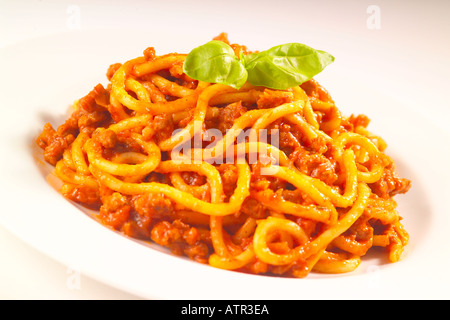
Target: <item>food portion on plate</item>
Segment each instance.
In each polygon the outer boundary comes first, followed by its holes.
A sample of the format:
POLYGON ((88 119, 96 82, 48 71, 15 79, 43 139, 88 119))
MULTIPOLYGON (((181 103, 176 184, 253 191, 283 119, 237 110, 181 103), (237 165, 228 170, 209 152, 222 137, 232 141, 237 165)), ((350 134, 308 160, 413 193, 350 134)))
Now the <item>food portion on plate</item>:
POLYGON ((297 43, 280 45, 261 52, 248 50, 246 46, 230 43, 224 32, 209 42, 192 50, 189 54, 173 53, 158 55, 154 47, 145 48, 142 56, 109 66, 107 73, 108 85, 98 84, 85 96, 76 101, 68 119, 55 128, 48 122, 35 142, 43 149, 44 160, 54 166, 54 172, 62 182, 61 193, 68 199, 97 211, 93 217, 106 226, 127 236, 167 247, 172 253, 219 268, 254 274, 302 278, 311 272, 340 273, 353 271, 360 265, 362 257, 373 247, 384 250, 391 263, 399 260, 409 237, 401 222, 394 196, 408 191, 411 182, 397 175, 394 162, 385 152, 386 142, 368 130, 369 118, 364 115, 342 115, 328 92, 313 78, 335 60, 329 53, 297 43))

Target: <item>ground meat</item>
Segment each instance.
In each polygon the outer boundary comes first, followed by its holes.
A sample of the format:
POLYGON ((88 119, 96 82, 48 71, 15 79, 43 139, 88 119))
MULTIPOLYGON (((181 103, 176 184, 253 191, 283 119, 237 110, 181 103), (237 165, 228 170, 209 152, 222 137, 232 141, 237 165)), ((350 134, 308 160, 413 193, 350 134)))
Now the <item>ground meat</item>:
POLYGON ((224 32, 221 33, 217 36, 212 39, 214 40, 221 41, 227 44, 230 44, 228 37, 228 34, 224 32))
POLYGON ((153 47, 149 47, 145 49, 143 53, 145 58, 149 61, 154 60, 154 59, 156 56, 155 52, 155 48, 153 47))
POLYGON ((188 185, 195 186, 200 186, 205 184, 206 182, 206 178, 203 176, 195 172, 182 172, 181 175, 183 179, 188 185))
POLYGON ((184 254, 193 260, 204 263, 207 263, 207 257, 209 253, 209 249, 206 243, 202 242, 201 235, 197 228, 187 225, 180 220, 176 220, 171 223, 167 221, 158 222, 151 230, 151 239, 156 243, 162 246, 168 247, 175 254, 180 255, 184 254))
POLYGON ((280 192, 279 192, 284 200, 295 203, 301 204, 303 201, 303 197, 301 191, 297 190, 299 189, 293 190, 281 190, 280 188, 280 192))
POLYGON ((236 187, 236 183, 238 179, 238 172, 236 166, 231 164, 222 164, 217 168, 221 175, 223 186, 224 194, 228 197, 232 195, 233 194, 236 187))
POLYGON ((130 202, 133 210, 132 211, 129 220, 122 229, 124 233, 132 237, 147 240, 151 240, 151 230, 155 224, 162 220, 171 220, 174 215, 174 203, 163 194, 149 193, 145 194, 133 196, 130 202))
POLYGON ((352 114, 348 119, 348 123, 349 122, 354 125, 352 126, 355 128, 359 126, 361 126, 367 128, 370 122, 370 119, 365 115, 358 115, 356 116, 352 114))
POLYGON ((247 197, 244 201, 241 207, 241 212, 247 215, 256 219, 261 219, 266 217, 268 213, 266 207, 258 201, 255 199, 251 197, 247 197))
POLYGON ((145 178, 145 182, 156 182, 165 184, 169 184, 170 180, 168 176, 168 174, 165 174, 156 172, 152 172, 145 178))
POLYGON ((99 217, 102 222, 107 225, 119 231, 124 224, 124 223, 128 221, 130 214, 131 208, 128 197, 121 194, 117 192, 113 192, 112 194, 108 195, 102 195, 102 201, 103 203, 100 209, 99 217))
POLYGON ((142 216, 150 217, 153 219, 161 219, 170 216, 174 213, 174 204, 171 199, 167 198, 164 194, 147 193, 147 194, 138 195, 134 197, 132 201, 134 209, 142 216))
POLYGON ((260 109, 273 108, 281 105, 286 103, 290 103, 294 101, 294 96, 292 92, 272 90, 268 89, 265 89, 263 93, 259 98, 257 101, 257 107, 260 109))
POLYGON ((108 106, 109 100, 109 92, 104 88, 102 84, 99 84, 94 87, 94 89, 85 96, 79 100, 78 105, 79 108, 89 113, 96 111, 100 111, 100 110, 104 111, 104 107, 108 106))
POLYGON ((325 138, 321 136, 314 138, 309 138, 303 134, 302 130, 299 130, 295 125, 285 122, 281 119, 278 119, 271 124, 268 128, 268 130, 278 130, 278 136, 276 141, 271 141, 272 144, 278 145, 280 150, 282 150, 285 154, 289 156, 295 149, 299 148, 303 148, 308 151, 312 153, 318 153, 323 154, 332 149, 333 146, 332 143, 325 138))
POLYGON ((105 122, 106 122, 110 120, 110 116, 108 111, 107 110, 104 110, 100 111, 94 111, 90 113, 86 113, 81 115, 78 121, 78 127, 81 132, 86 132, 89 136, 96 128, 105 126, 105 122))
POLYGON ((62 124, 58 127, 56 131, 57 135, 61 137, 65 137, 71 135, 75 137, 78 135, 79 131, 78 123, 81 116, 87 113, 84 110, 80 109, 72 113, 70 117, 62 124))
POLYGON ((100 130, 102 131, 97 130, 92 134, 92 138, 97 141, 105 148, 113 148, 116 144, 118 140, 117 134, 113 131, 108 129, 106 130, 100 130))
POLYGON ((111 119, 106 109, 97 103, 107 103, 109 93, 104 89, 102 85, 97 85, 89 94, 79 100, 77 109, 72 113, 68 119, 55 130, 48 122, 36 141, 39 146, 44 149, 44 159, 50 164, 55 165, 57 161, 61 159, 65 149, 67 149, 81 131, 85 132, 89 135, 98 127, 104 126, 110 123, 111 119))
POLYGON ((224 32, 213 38, 213 40, 216 40, 224 42, 229 45, 231 46, 234 51, 235 55, 239 57, 241 53, 245 55, 252 53, 252 51, 249 51, 246 46, 241 45, 233 43, 230 43, 228 39, 228 34, 224 32))
POLYGON ((372 190, 372 192, 382 198, 387 198, 392 197, 397 194, 405 193, 410 189, 411 185, 410 180, 403 178, 399 178, 395 170, 394 162, 385 167, 384 173, 381 179, 376 182, 369 185, 372 190))
POLYGON ((150 233, 152 225, 152 219, 149 217, 142 216, 138 214, 133 210, 130 212, 130 216, 127 222, 122 226, 121 231, 126 235, 133 238, 145 240, 150 240, 150 233))
POLYGON ((309 143, 305 143, 303 144, 304 148, 313 153, 315 153, 324 154, 328 152, 332 153, 332 151, 334 147, 332 143, 322 136, 318 136, 317 138, 312 139, 309 143))
POLYGON ((289 155, 296 149, 301 147, 301 137, 299 137, 299 132, 294 131, 291 125, 278 121, 279 124, 274 124, 274 128, 279 128, 279 144, 280 150, 289 155))
POLYGON ((187 246, 185 246, 183 251, 185 255, 189 257, 191 259, 200 263, 205 263, 205 265, 208 261, 209 250, 208 245, 202 242, 200 242, 193 245, 187 246))
POLYGON ((53 137, 56 133, 56 132, 50 123, 46 123, 43 128, 43 130, 36 140, 37 145, 41 148, 44 149, 49 145, 53 137))
POLYGON ((224 136, 227 130, 232 127, 236 119, 240 117, 247 112, 247 110, 240 101, 238 102, 232 103, 223 108, 220 109, 218 116, 216 119, 214 127, 221 131, 224 136))
POLYGON ((320 99, 318 100, 333 102, 331 96, 325 88, 321 86, 318 82, 313 79, 309 79, 311 80, 305 82, 305 83, 301 84, 301 87, 310 98, 320 99))
POLYGON ((179 78, 183 76, 183 62, 181 61, 176 63, 175 63, 169 68, 169 72, 171 76, 175 78, 179 78))
POLYGON ((249 264, 245 266, 245 270, 247 270, 251 273, 256 274, 263 274, 268 272, 269 268, 268 264, 258 259, 256 259, 253 263, 249 263, 249 264))
POLYGON ((342 234, 345 237, 361 243, 369 241, 371 241, 373 237, 374 231, 374 230, 370 224, 369 225, 369 221, 368 216, 364 215, 355 221, 353 225, 342 234))
POLYGON ((173 242, 178 241, 182 238, 181 233, 179 229, 173 227, 171 223, 167 221, 161 221, 154 226, 151 232, 151 236, 152 240, 158 244, 166 247, 170 246, 173 242))
POLYGON ((65 149, 67 149, 72 142, 74 141, 75 137, 71 134, 64 136, 59 135, 53 128, 48 122, 44 127, 43 131, 38 137, 36 141, 39 146, 44 150, 44 160, 52 165, 56 165, 57 162, 61 159, 65 149))
POLYGON ((328 185, 332 185, 338 178, 336 171, 337 164, 335 160, 330 159, 326 157, 322 154, 315 153, 311 153, 303 148, 298 148, 291 154, 290 158, 294 163, 297 168, 303 173, 314 178, 320 179, 328 185))
POLYGON ((121 63, 117 63, 110 65, 110 66, 107 71, 106 75, 108 80, 110 81, 114 75, 115 73, 122 65, 121 63))
POLYGON ((100 201, 100 194, 98 190, 90 187, 84 186, 80 186, 68 184, 64 184, 61 190, 62 195, 67 198, 73 201, 95 209, 98 209, 100 201))
POLYGON ((165 140, 170 138, 171 137, 174 130, 174 125, 172 117, 170 114, 161 114, 155 116, 151 125, 151 127, 155 133, 155 137, 154 137, 157 142, 158 143, 165 140))

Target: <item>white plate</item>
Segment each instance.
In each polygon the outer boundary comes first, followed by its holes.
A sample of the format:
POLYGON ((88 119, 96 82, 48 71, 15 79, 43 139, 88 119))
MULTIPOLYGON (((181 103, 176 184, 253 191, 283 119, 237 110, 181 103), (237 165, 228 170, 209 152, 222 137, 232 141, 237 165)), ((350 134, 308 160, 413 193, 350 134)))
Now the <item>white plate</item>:
POLYGON ((126 46, 120 46, 114 40, 114 34, 92 32, 86 33, 81 32, 27 41, 0 51, 2 100, 0 123, 0 170, 1 224, 30 245, 56 260, 97 280, 144 298, 171 299, 335 299, 448 298, 449 266, 448 234, 449 226, 449 172, 446 168, 450 160, 448 135, 426 120, 410 106, 395 98, 371 87, 365 82, 345 78, 344 66, 336 65, 318 79, 329 90, 344 114, 363 113, 372 119, 369 129, 383 137, 388 143, 387 153, 395 159, 401 175, 412 180, 412 188, 408 194, 397 196, 399 210, 411 239, 402 261, 393 265, 374 255, 368 255, 356 272, 340 275, 324 275, 310 274, 306 279, 292 279, 245 274, 217 269, 179 258, 125 237, 102 226, 62 197, 46 179, 49 167, 43 163, 34 139, 45 122, 49 121, 56 125, 62 122, 71 103, 86 94, 98 83, 106 83, 105 73, 110 64, 127 60, 141 54, 147 45, 155 46, 158 54, 176 51, 185 52, 206 40, 198 38, 182 39, 174 45, 159 35, 146 34, 146 38, 139 36, 128 38, 126 46))

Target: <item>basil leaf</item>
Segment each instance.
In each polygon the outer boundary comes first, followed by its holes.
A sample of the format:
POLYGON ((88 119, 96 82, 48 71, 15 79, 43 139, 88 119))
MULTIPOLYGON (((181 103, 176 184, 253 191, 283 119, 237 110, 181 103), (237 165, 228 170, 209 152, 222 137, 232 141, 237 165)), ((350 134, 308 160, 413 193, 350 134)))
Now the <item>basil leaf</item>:
POLYGON ((239 60, 230 46, 222 41, 213 40, 192 50, 186 58, 183 67, 183 71, 191 78, 207 82, 224 84, 232 87, 238 89, 247 81, 247 72, 244 66, 239 60))
POLYGON ((317 50, 303 44, 297 43, 289 43, 274 47, 256 54, 247 55, 245 58, 245 66, 248 72, 248 81, 254 85, 267 87, 282 90, 299 85, 309 80, 322 71, 328 65, 334 61, 334 57, 325 51, 317 50))

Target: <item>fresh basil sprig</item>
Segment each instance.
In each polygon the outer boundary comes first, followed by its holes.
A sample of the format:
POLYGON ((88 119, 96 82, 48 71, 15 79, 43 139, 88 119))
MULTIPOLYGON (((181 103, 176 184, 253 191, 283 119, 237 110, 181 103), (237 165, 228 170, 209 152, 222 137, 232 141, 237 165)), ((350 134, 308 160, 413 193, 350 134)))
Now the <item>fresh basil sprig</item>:
POLYGON ((213 40, 192 50, 186 58, 183 68, 184 72, 193 79, 215 83, 225 84, 238 89, 247 81, 253 85, 282 90, 299 85, 311 79, 334 61, 334 56, 324 51, 314 49, 301 43, 290 43, 276 46, 268 50, 247 55, 242 55, 238 58, 231 47, 222 41, 213 40))
POLYGON ((230 46, 222 41, 213 40, 192 50, 187 57, 184 63, 183 68, 185 73, 192 78, 198 80, 215 83, 225 84, 235 88, 240 88, 247 80, 248 74, 244 66, 239 60, 230 46))

